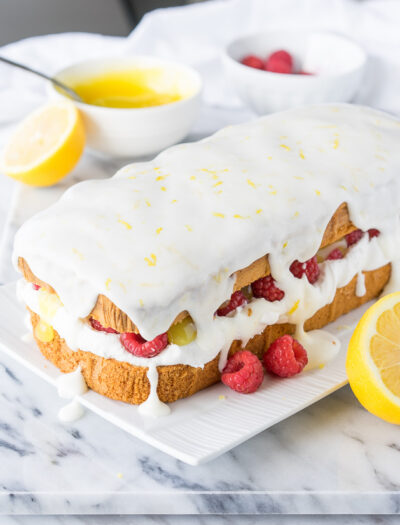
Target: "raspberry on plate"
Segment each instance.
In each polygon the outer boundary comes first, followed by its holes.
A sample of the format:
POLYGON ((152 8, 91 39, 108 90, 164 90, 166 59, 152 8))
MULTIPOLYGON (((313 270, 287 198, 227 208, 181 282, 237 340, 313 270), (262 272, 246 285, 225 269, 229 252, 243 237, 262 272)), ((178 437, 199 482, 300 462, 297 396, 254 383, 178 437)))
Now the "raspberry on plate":
POLYGON ((332 250, 327 257, 327 260, 336 260, 341 259, 343 258, 343 254, 341 250, 337 247, 332 250))
POLYGON ((273 342, 263 356, 263 362, 267 371, 282 377, 290 377, 299 373, 300 373, 308 362, 307 352, 299 342, 290 335, 284 335, 273 342))
POLYGON ((242 59, 241 62, 242 64, 247 66, 250 67, 258 69, 264 69, 264 63, 262 59, 255 55, 248 55, 242 59))
POLYGON ((358 229, 350 233, 345 236, 347 246, 350 246, 356 243, 363 237, 364 233, 362 230, 358 229))
POLYGON ((42 287, 41 286, 37 284, 33 283, 32 284, 33 288, 37 291, 38 290, 42 287))
POLYGON ((125 349, 130 353, 138 357, 143 357, 150 358, 156 356, 168 346, 168 337, 166 332, 157 336, 153 340, 147 341, 139 334, 127 332, 120 335, 120 340, 125 349))
POLYGON ((285 294, 282 290, 275 285, 275 281, 271 275, 267 276, 259 279, 252 283, 251 285, 254 297, 258 298, 262 297, 271 302, 276 301, 282 300, 285 294))
POLYGON ((373 228, 368 230, 369 239, 372 239, 374 237, 378 237, 380 235, 380 231, 377 229, 373 228))
POLYGON ((303 263, 297 260, 296 260, 291 264, 290 269, 291 273, 297 278, 301 278, 305 274, 308 280, 311 284, 315 283, 319 277, 320 271, 316 255, 308 260, 303 263))
POLYGON ((117 334, 120 332, 118 332, 114 329, 110 327, 106 327, 102 326, 100 322, 95 319, 91 317, 89 320, 92 327, 94 329, 98 331, 103 331, 107 333, 112 333, 117 334))
POLYGON ((256 392, 263 380, 264 373, 262 365, 259 359, 249 351, 245 350, 237 352, 229 358, 225 367, 222 372, 221 381, 226 385, 237 392, 245 394, 256 392))
POLYGON ((290 74, 293 72, 293 60, 291 55, 287 51, 283 50, 279 50, 271 54, 268 58, 265 65, 264 70, 277 73, 290 74))
POLYGON ((218 316, 225 316, 239 307, 247 303, 247 299, 242 291, 238 290, 232 294, 230 300, 224 303, 216 312, 218 316))

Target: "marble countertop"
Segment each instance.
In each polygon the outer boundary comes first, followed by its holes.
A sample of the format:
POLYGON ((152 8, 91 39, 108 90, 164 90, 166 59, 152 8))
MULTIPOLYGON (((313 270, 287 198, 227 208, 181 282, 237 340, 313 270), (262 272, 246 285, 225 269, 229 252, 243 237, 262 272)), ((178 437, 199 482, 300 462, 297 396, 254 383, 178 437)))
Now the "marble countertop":
MULTIPOLYGON (((91 413, 72 425, 64 425, 58 422, 56 415, 63 402, 54 394, 54 389, 4 355, 0 353, 0 514, 22 515, 55 514, 135 514, 198 515, 197 523, 203 523, 201 515, 214 514, 382 514, 398 513, 400 508, 400 442, 398 428, 382 422, 363 410, 347 387, 259 435, 208 464, 196 467, 186 465, 152 448, 91 413)), ((17 189, 13 182, 0 176, 0 233, 7 232, 1 245, 0 264, 0 283, 10 282, 15 276, 9 261, 13 233, 28 212, 25 206, 8 216, 9 208, 22 191, 32 210, 47 199, 52 200, 51 189, 43 190, 38 205, 37 190, 17 189)), ((79 180, 89 162, 98 175, 112 174, 119 164, 85 158, 73 180, 79 180)), ((21 523, 20 518, 0 519, 1 524, 21 523)), ((236 523, 259 523, 243 519, 236 523)), ((172 523, 190 523, 182 518, 172 523)), ((310 518, 303 523, 321 523, 310 518)), ((167 518, 162 518, 156 523, 167 523, 167 518)), ((87 523, 77 519, 70 523, 87 523)), ((291 523, 275 520, 270 523, 291 523)), ((65 523, 57 520, 48 523, 65 523)))

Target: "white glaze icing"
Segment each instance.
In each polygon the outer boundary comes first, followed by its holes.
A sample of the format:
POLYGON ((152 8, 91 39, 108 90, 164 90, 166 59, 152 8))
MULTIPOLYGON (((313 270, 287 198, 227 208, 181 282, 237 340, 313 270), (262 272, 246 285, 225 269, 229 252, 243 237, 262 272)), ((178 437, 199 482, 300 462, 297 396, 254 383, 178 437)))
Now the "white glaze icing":
POLYGON ((359 271, 357 275, 356 291, 355 293, 357 297, 362 297, 364 296, 366 292, 365 277, 362 271, 359 271))
POLYGON ((84 414, 84 409, 77 399, 73 399, 71 402, 61 408, 58 413, 58 418, 61 422, 68 423, 73 422, 81 418, 84 414))
POLYGON ((158 377, 158 373, 157 368, 154 364, 150 364, 147 373, 147 377, 150 383, 150 393, 146 401, 141 404, 138 409, 141 414, 145 416, 158 417, 169 415, 170 409, 168 405, 160 401, 157 393, 158 377))
POLYGON ((32 332, 32 331, 28 332, 24 333, 26 334, 21 335, 21 340, 26 343, 29 343, 34 342, 34 338, 32 332))
POLYGON ((132 356, 123 349, 117 336, 94 331, 79 319, 90 314, 99 293, 106 295, 131 318, 147 340, 167 330, 174 318, 183 310, 188 310, 197 325, 197 340, 183 347, 172 345, 151 361, 151 367, 166 364, 188 364, 201 367, 221 350, 221 367, 232 339, 242 339, 244 343, 268 324, 289 320, 297 325, 297 336, 307 347, 311 366, 324 362, 338 345, 322 331, 305 334, 302 327, 304 321, 333 299, 336 289, 348 283, 358 271, 375 269, 391 261, 394 267, 390 289, 399 289, 396 246, 399 241, 400 163, 400 123, 392 117, 370 109, 347 105, 326 105, 297 109, 262 118, 249 124, 226 128, 209 139, 170 148, 151 162, 134 164, 122 169, 111 180, 83 182, 68 190, 58 203, 25 223, 16 236, 13 258, 24 257, 36 275, 53 286, 65 306, 58 310, 51 322, 72 349, 82 348, 97 354, 148 367, 150 360, 132 356), (297 279, 290 273, 289 266, 294 259, 305 260, 316 254, 328 221, 342 202, 347 202, 352 222, 362 229, 378 228, 382 235, 369 241, 367 236, 351 248, 343 260, 324 262, 318 283, 310 285, 305 277, 297 279), (272 274, 286 294, 282 301, 270 303, 262 299, 251 301, 251 317, 246 306, 233 317, 214 318, 213 313, 231 294, 234 282, 230 275, 268 252, 272 274))
POLYGON ((74 371, 70 373, 66 373, 62 375, 57 378, 57 391, 59 396, 64 399, 72 399, 79 395, 83 394, 88 390, 87 385, 81 371, 80 365, 74 371))

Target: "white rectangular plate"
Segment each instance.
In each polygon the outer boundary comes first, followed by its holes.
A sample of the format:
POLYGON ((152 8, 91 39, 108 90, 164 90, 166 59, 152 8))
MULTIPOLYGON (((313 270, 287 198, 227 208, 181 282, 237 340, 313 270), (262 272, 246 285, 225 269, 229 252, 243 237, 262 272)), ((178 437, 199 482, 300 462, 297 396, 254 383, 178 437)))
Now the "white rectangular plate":
MULTIPOLYGON (((321 399, 346 384, 345 361, 347 345, 356 322, 369 305, 365 305, 328 326, 328 330, 339 338, 342 344, 341 350, 337 357, 323 368, 310 371, 289 379, 283 379, 266 376, 260 389, 254 394, 240 395, 220 383, 190 397, 171 404, 171 416, 155 419, 141 416, 135 406, 111 400, 91 390, 79 398, 82 405, 138 438, 168 454, 194 466, 206 462, 231 449, 255 435, 321 399)), ((34 343, 23 342, 21 336, 27 332, 24 322, 25 307, 16 301, 15 283, 0 287, 0 349, 50 383, 54 385, 60 374, 59 370, 44 358, 34 343)))

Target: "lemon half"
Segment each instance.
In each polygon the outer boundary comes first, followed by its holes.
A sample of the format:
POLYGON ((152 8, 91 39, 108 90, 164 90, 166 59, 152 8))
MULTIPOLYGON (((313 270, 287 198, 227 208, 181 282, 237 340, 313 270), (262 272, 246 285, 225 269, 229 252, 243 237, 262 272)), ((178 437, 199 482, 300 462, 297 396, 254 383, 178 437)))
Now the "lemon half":
POLYGON ((85 143, 85 134, 82 119, 77 109, 72 103, 62 101, 49 104, 36 110, 21 123, 14 132, 4 150, 1 161, 2 171, 11 177, 26 184, 37 186, 47 186, 55 184, 72 170, 78 161, 83 151, 85 143))
POLYGON ((400 424, 400 291, 383 297, 368 309, 361 319, 354 332, 349 344, 346 365, 347 373, 352 390, 362 405, 369 411, 384 420, 393 423, 400 424))

